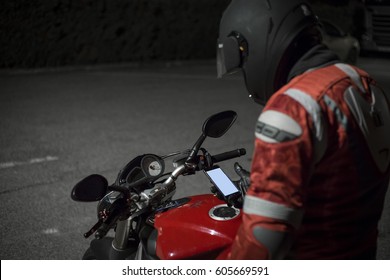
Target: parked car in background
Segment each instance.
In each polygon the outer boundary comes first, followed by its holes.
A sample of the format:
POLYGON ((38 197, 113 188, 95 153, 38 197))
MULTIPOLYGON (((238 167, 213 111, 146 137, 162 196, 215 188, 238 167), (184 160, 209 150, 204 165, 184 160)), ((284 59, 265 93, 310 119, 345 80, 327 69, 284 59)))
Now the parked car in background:
POLYGON ((326 20, 322 20, 323 34, 323 42, 326 46, 337 54, 342 61, 348 63, 352 64, 356 64, 358 58, 360 53, 360 45, 358 40, 354 37, 346 33, 340 28, 334 24, 326 20))
POLYGON ((367 54, 373 52, 390 53, 390 0, 363 0, 364 6, 364 10, 362 22, 363 22, 363 32, 361 36, 361 48, 363 52, 367 54))

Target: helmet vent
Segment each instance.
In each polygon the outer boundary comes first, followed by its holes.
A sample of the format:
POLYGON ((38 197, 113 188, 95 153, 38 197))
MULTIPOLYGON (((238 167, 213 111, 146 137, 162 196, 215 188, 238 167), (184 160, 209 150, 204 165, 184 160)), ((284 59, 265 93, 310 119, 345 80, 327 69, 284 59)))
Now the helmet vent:
POLYGON ((311 16, 312 14, 312 13, 308 6, 304 4, 302 4, 301 7, 302 10, 304 15, 307 16, 311 16))
POLYGON ((268 33, 269 35, 271 33, 274 25, 272 18, 269 18, 268 33))
POLYGON ((271 4, 269 0, 267 0, 265 1, 267 6, 268 10, 271 10, 271 4))

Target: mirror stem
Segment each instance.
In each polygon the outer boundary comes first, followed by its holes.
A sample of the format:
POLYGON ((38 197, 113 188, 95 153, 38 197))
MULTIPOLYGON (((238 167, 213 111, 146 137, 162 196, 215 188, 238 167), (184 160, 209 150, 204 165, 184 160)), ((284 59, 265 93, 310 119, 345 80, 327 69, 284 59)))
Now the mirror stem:
POLYGON ((186 161, 186 163, 191 163, 196 156, 201 146, 206 138, 206 135, 202 134, 196 142, 191 151, 189 156, 188 157, 186 161))

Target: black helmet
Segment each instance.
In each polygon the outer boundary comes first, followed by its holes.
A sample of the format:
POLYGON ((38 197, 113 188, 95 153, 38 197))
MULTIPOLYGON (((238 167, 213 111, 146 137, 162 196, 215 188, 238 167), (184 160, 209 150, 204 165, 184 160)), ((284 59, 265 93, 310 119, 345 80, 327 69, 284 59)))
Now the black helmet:
POLYGON ((318 20, 307 3, 299 0, 233 0, 224 12, 220 24, 219 35, 217 47, 217 65, 219 77, 227 73, 232 73, 241 68, 243 72, 247 89, 256 103, 265 104, 272 94, 287 82, 287 76, 293 65, 308 49, 321 42, 318 20))

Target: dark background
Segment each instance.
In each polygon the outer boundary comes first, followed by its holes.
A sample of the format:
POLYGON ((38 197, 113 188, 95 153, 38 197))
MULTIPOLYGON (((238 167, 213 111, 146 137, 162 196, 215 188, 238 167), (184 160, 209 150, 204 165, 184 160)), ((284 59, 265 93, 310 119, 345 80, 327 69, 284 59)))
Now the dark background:
MULTIPOLYGON (((223 11, 229 3, 229 0, 84 0, 2 0, 0 4, 0 68, 32 68, 53 67, 69 65, 83 65, 166 60, 184 60, 213 59, 215 55, 215 44, 218 32, 218 24, 223 11)), ((329 18, 345 30, 358 36, 360 31, 359 24, 359 1, 355 0, 347 1, 312 1, 315 9, 321 18, 329 18)))
POLYGON ((99 0, 18 0, 14 1, 7 0, 0 3, 0 55, 1 59, 0 67, 21 67, 25 68, 36 67, 49 67, 67 65, 77 65, 157 60, 181 60, 207 58, 212 58, 215 53, 215 41, 219 20, 222 12, 229 2, 228 0, 99 0))

